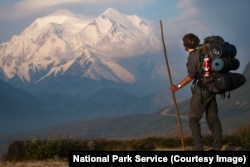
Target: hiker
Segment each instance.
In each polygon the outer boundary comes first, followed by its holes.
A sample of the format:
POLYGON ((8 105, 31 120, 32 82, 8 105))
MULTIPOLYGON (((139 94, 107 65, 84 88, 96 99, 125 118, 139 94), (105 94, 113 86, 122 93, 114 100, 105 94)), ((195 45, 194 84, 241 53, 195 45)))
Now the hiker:
POLYGON ((197 49, 199 45, 200 41, 196 35, 192 33, 189 33, 184 35, 182 39, 183 43, 185 49, 189 54, 187 61, 187 75, 179 84, 170 86, 170 91, 174 92, 178 90, 192 81, 193 81, 192 88, 192 95, 190 100, 189 109, 189 126, 192 134, 193 140, 193 150, 198 151, 202 151, 203 149, 202 137, 201 132, 200 121, 205 111, 206 117, 206 121, 209 128, 211 132, 213 140, 213 150, 217 150, 217 151, 221 150, 222 146, 222 130, 221 123, 218 117, 218 110, 216 98, 216 94, 209 91, 201 86, 202 85, 199 80, 199 75, 204 75, 199 73, 203 70, 199 69, 202 68, 200 60, 200 53, 197 49))

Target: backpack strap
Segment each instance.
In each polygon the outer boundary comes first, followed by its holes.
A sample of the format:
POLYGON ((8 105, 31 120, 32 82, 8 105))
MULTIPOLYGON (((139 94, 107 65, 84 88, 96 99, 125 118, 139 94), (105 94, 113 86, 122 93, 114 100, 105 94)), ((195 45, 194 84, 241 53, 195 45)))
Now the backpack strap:
MULTIPOLYGON (((226 97, 226 93, 224 92, 222 93, 220 93, 222 99, 225 99, 226 97)), ((231 92, 229 90, 228 93, 227 97, 229 100, 231 96, 231 92)))
POLYGON ((204 56, 204 51, 202 49, 198 49, 199 53, 199 59, 200 67, 198 73, 198 77, 197 75, 198 80, 201 80, 199 81, 200 83, 199 87, 200 85, 200 91, 201 99, 200 100, 202 105, 204 101, 204 100, 202 92, 202 90, 204 87, 203 82, 203 78, 202 74, 203 72, 202 68, 202 64, 205 54, 204 56))
MULTIPOLYGON (((221 92, 221 96, 224 100, 226 96, 226 93, 224 91, 222 94, 221 92)), ((230 99, 231 94, 229 90, 228 93, 227 98, 230 99)))

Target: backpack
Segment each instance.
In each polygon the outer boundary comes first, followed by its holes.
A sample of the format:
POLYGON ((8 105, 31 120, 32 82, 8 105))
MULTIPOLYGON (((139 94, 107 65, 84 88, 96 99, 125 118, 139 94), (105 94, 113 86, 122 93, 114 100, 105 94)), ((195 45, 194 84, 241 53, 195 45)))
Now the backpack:
POLYGON ((202 87, 206 88, 213 93, 225 95, 225 92, 229 92, 242 86, 246 81, 246 79, 243 74, 230 72, 233 70, 237 70, 240 65, 239 59, 235 58, 237 53, 236 47, 228 42, 225 42, 223 38, 219 36, 210 36, 205 38, 203 43, 198 48, 200 55, 200 63, 202 71, 200 73, 200 79, 202 82, 202 87))

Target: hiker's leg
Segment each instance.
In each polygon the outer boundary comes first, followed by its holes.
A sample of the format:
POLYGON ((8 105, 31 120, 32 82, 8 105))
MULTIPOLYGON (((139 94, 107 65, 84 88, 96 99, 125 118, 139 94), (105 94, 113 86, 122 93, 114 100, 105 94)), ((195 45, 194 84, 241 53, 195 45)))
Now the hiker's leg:
POLYGON ((207 123, 212 135, 213 139, 213 149, 216 150, 221 150, 222 146, 222 129, 220 120, 218 116, 218 110, 217 103, 215 97, 210 101, 210 102, 207 109, 206 115, 206 119, 207 123))
POLYGON ((203 150, 203 146, 201 133, 201 129, 200 124, 199 122, 203 114, 203 106, 201 103, 201 98, 199 92, 198 93, 194 93, 190 100, 189 120, 189 124, 193 139, 193 150, 203 150))

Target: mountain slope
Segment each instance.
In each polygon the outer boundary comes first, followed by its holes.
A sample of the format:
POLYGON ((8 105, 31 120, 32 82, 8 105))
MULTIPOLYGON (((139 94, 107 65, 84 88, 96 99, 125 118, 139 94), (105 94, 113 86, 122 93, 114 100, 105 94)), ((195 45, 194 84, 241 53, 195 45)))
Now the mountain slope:
MULTIPOLYGON (((122 138, 150 136, 154 135, 161 136, 161 135, 178 136, 179 134, 179 130, 177 125, 178 121, 177 122, 175 107, 171 106, 169 107, 165 107, 153 113, 142 114, 138 114, 130 115, 125 117, 121 117, 105 118, 96 120, 82 121, 75 122, 59 126, 52 127, 38 131, 31 132, 27 134, 37 134, 38 138, 39 137, 49 136, 47 135, 53 133, 56 135, 70 134, 77 138, 122 138)), ((231 96, 230 99, 221 99, 220 96, 217 96, 218 100, 219 114, 222 124, 223 130, 223 134, 225 135, 232 132, 234 129, 246 124, 249 124, 249 118, 250 114, 249 109, 250 107, 249 94, 245 93, 248 92, 250 88, 249 78, 250 78, 249 72, 250 68, 249 65, 244 69, 244 74, 247 78, 247 82, 241 87, 231 92, 231 96)), ((189 104, 189 100, 186 100, 178 104, 184 134, 187 135, 189 134, 188 118, 189 104)), ((201 121, 201 123, 203 134, 209 134, 208 128, 204 117, 201 121)))
POLYGON ((41 117, 44 113, 45 112, 43 104, 39 99, 27 93, 21 89, 12 87, 4 81, 0 80, 0 128, 1 134, 19 132, 21 128, 22 129, 31 129, 34 122, 38 124, 40 123, 41 125, 41 117))
MULTIPOLYGON (((41 105, 42 105, 38 99, 34 98, 35 97, 31 95, 21 89, 17 88, 11 86, 5 82, 1 80, 0 81, 0 85, 1 101, 1 105, 0 107, 6 106, 8 108, 12 108, 17 107, 14 105, 20 104, 22 103, 24 107, 26 103, 27 108, 29 107, 27 106, 32 106, 41 107, 41 105), (15 101, 18 103, 14 103, 15 101), (13 103, 11 103, 12 101, 13 103)), ((3 108, 0 108, 0 111, 5 111, 3 108)), ((7 110, 7 111, 11 111, 13 112, 15 110, 7 110)))
POLYGON ((0 129, 1 135, 6 134, 10 134, 40 128, 82 120, 87 120, 105 117, 113 117, 129 115, 137 113, 150 113, 170 103, 165 93, 157 93, 144 97, 139 97, 133 94, 118 88, 104 88, 94 94, 86 99, 79 93, 73 97, 58 93, 51 93, 39 95, 31 95, 23 90, 22 89, 11 86, 5 82, 0 80, 0 129))
MULTIPOLYGON (((52 136, 57 137, 73 137, 73 139, 100 138, 120 138, 118 139, 127 138, 138 138, 148 136, 179 136, 179 130, 177 124, 176 112, 174 106, 169 107, 163 107, 162 109, 152 113, 138 113, 133 115, 89 120, 84 120, 50 127, 12 135, 1 135, 0 146, 0 151, 5 150, 10 141, 15 140, 26 140, 33 136, 44 139, 52 136)), ((224 135, 233 132, 234 129, 249 123, 250 112, 249 111, 250 106, 249 95, 245 92, 249 92, 250 86, 249 80, 250 78, 250 66, 248 64, 244 71, 247 81, 243 86, 231 92, 231 99, 221 99, 218 95, 219 116, 221 120, 224 135)), ((185 136, 190 135, 187 116, 188 116, 189 104, 189 99, 178 104, 181 117, 183 131, 185 136)), ((103 105, 107 105, 107 101, 112 99, 106 99, 105 92, 110 92, 110 89, 99 92, 88 100, 94 104, 95 101, 103 101, 103 105)), ((209 134, 209 133, 205 119, 203 117, 201 123, 203 134, 209 134)), ((126 93, 121 95, 124 100, 128 97, 132 97, 132 99, 136 100, 135 96, 126 93)), ((7 100, 6 96, 0 89, 0 100, 7 100)), ((114 106, 123 102, 116 99, 117 103, 113 104, 114 106)), ((116 89, 115 97, 123 91, 117 91, 116 89)), ((4 128, 7 126, 3 124, 0 127, 4 128)), ((49 98, 46 98, 47 102, 51 102, 49 98)), ((58 96, 53 96, 53 98, 58 98, 58 96)), ((57 104, 61 104, 59 100, 57 104)))
POLYGON ((80 77, 84 77, 96 80, 108 80, 116 82, 129 83, 134 83, 136 80, 135 76, 119 64, 116 60, 122 57, 142 55, 150 51, 151 53, 159 49, 158 40, 153 32, 149 22, 146 20, 134 15, 132 16, 124 15, 113 9, 108 9, 96 18, 84 18, 65 10, 58 11, 50 15, 37 19, 19 35, 14 37, 8 42, 0 44, 0 69, 5 80, 18 79, 25 83, 33 84, 52 76, 53 77, 68 75, 72 75, 80 77))

